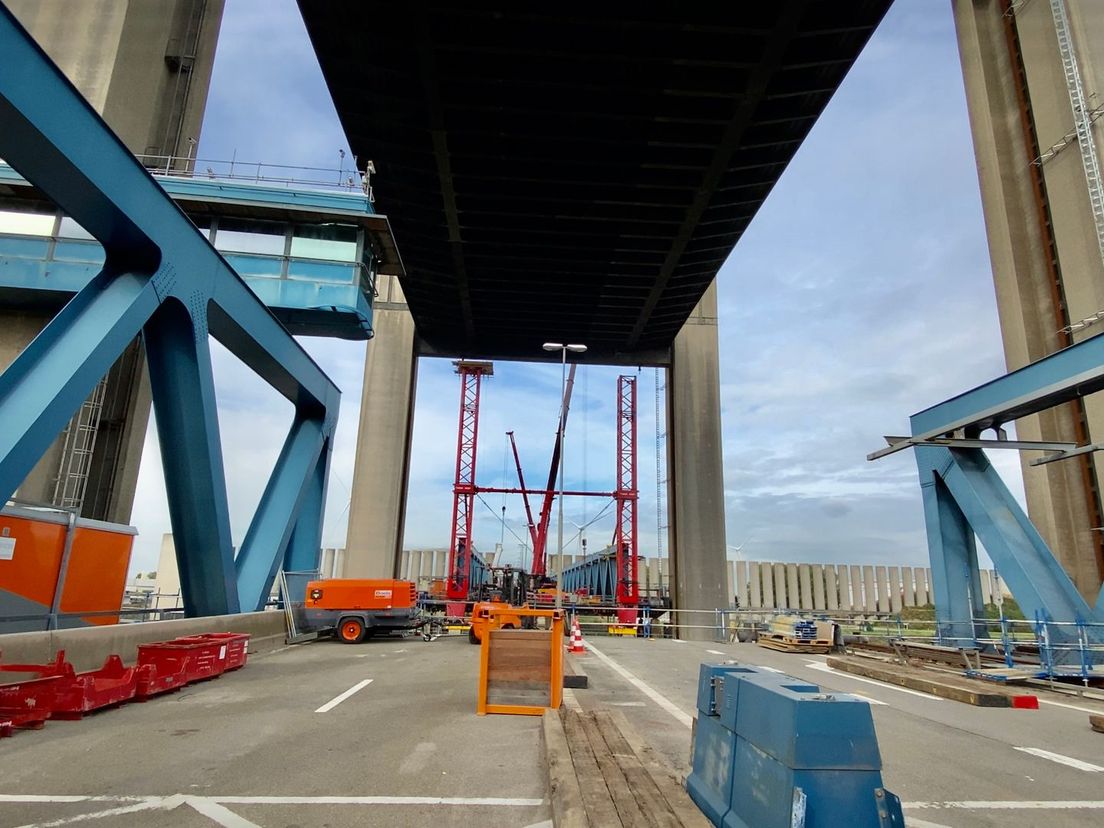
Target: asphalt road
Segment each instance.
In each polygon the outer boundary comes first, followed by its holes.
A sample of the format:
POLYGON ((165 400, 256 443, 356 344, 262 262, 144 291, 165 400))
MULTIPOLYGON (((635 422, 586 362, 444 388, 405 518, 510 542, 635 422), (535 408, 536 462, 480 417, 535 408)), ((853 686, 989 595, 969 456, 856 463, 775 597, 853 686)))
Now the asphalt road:
POLYGON ((581 706, 616 706, 680 770, 687 773, 690 743, 689 720, 695 713, 698 664, 730 660, 773 668, 830 690, 854 693, 870 699, 884 765, 883 783, 905 801, 907 824, 915 828, 991 826, 1065 828, 1104 824, 1104 735, 1090 730, 1087 711, 1104 712, 1104 704, 1046 694, 1038 710, 978 708, 827 670, 824 657, 781 653, 749 644, 733 644, 602 638, 588 640, 607 660, 593 653, 582 658, 592 688, 575 692, 581 706))
POLYGON ((463 638, 444 638, 431 643, 391 638, 350 646, 326 640, 253 659, 244 669, 155 700, 94 714, 79 722, 48 722, 45 729, 0 740, 0 826, 48 825, 145 826, 250 828, 284 826, 501 826, 508 828, 551 824, 538 718, 474 715, 479 652, 463 638), (360 684, 360 689, 325 712, 315 712, 360 684))

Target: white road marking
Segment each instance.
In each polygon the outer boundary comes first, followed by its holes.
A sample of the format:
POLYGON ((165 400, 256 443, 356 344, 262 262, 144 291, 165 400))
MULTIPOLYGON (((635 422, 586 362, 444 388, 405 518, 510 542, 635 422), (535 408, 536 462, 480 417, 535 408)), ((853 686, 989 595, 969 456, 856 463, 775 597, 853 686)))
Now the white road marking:
POLYGON ((837 691, 848 695, 853 696, 870 704, 884 706, 889 705, 886 702, 854 692, 848 691, 837 691))
POLYGON ((1052 801, 1038 800, 1036 801, 923 801, 902 803, 903 808, 908 809, 994 810, 1097 810, 1104 809, 1104 800, 1070 801, 1052 801))
POLYGON ((708 649, 704 651, 706 652, 715 655, 721 656, 722 655, 726 655, 723 652, 711 649, 708 649))
POLYGON ((227 808, 211 799, 203 797, 194 797, 190 796, 185 799, 187 805, 196 811, 224 828, 261 828, 258 825, 231 811, 227 808))
POLYGON ((589 642, 584 642, 585 646, 608 665, 612 669, 632 684, 682 724, 690 729, 693 725, 693 718, 664 696, 634 675, 612 659, 597 649, 589 642))
POLYGON ((1066 756, 1038 748, 1020 747, 1014 747, 1015 750, 1045 759, 1080 770, 1093 773, 1104 772, 1104 767, 1066 756))
POLYGON ((323 705, 314 711, 316 713, 324 713, 328 712, 355 694, 368 685, 373 682, 373 679, 365 679, 323 705))
POLYGON ((635 707, 644 707, 646 703, 638 701, 627 701, 625 702, 609 702, 612 706, 635 707))
POLYGON ((945 701, 940 697, 887 683, 858 676, 833 669, 827 665, 816 662, 808 662, 806 667, 856 681, 920 697, 929 700, 940 702, 945 701))
POLYGON ((451 805, 473 806, 534 807, 544 804, 545 800, 537 798, 398 796, 216 796, 209 798, 214 801, 227 804, 286 805, 451 805))
POLYGON ((779 674, 783 674, 784 671, 779 669, 763 665, 751 665, 763 670, 774 673, 779 674))
MULTIPOLYGON (((169 797, 149 797, 137 803, 115 808, 76 815, 42 823, 35 823, 24 825, 19 828, 55 828, 80 822, 125 815, 150 810, 172 810, 184 803, 185 797, 179 794, 169 797)), ((107 797, 88 797, 97 801, 108 801, 107 797)), ((125 799, 130 802, 130 797, 125 799)))
POLYGON ((1038 699, 1039 703, 1059 707, 1070 709, 1094 715, 1104 715, 1104 710, 1090 708, 1059 702, 1051 701, 1044 699, 1038 699))
POLYGON ((920 819, 910 816, 908 820, 908 828, 952 828, 952 826, 947 826, 940 823, 935 823, 920 819))

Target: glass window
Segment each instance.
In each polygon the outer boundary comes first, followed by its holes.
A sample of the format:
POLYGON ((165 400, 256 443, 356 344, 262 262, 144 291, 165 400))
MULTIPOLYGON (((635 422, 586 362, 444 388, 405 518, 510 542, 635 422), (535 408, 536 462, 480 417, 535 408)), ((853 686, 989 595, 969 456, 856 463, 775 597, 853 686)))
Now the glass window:
POLYGON ((284 255, 286 227, 283 223, 222 218, 219 222, 215 238, 215 247, 220 250, 248 253, 272 255, 284 255))
POLYGON ((48 236, 52 234, 55 217, 53 213, 47 214, 0 210, 0 233, 37 236, 48 236))
POLYGON ((69 217, 63 217, 61 221, 58 234, 59 238, 78 239, 83 239, 90 240, 94 237, 73 219, 69 217))
POLYGON ((355 262, 357 247, 357 227, 337 224, 324 224, 322 225, 296 225, 292 239, 291 254, 293 257, 334 261, 355 262))

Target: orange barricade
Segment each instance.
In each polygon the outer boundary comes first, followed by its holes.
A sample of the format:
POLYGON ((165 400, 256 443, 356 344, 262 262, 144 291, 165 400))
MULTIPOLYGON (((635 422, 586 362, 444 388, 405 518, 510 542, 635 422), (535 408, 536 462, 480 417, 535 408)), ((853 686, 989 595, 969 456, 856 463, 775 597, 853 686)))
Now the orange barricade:
MULTIPOLYGON (((480 653, 480 672, 476 713, 483 715, 488 713, 526 715, 542 715, 546 709, 559 709, 562 700, 564 627, 562 611, 553 609, 533 609, 509 607, 503 610, 522 618, 547 619, 547 629, 491 629, 487 626, 488 634, 482 637, 480 653)), ((497 610, 491 606, 479 609, 482 616, 492 619, 497 610)))

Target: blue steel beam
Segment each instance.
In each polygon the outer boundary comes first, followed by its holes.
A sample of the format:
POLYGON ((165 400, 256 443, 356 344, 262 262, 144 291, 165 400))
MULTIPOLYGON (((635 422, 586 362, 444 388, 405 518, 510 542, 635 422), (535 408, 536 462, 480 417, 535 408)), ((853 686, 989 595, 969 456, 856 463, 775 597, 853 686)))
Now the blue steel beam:
POLYGON ((104 245, 105 266, 0 377, 0 501, 6 500, 123 348, 141 329, 146 342, 172 522, 188 614, 205 615, 239 611, 244 596, 253 609, 271 584, 270 575, 292 548, 297 565, 318 557, 326 472, 339 401, 338 389, 282 327, 131 154, 5 8, 0 5, 0 54, 4 55, 0 86, 0 155, 104 245), (233 556, 208 340, 211 334, 296 406, 296 427, 288 442, 296 448, 307 433, 308 459, 279 463, 258 508, 257 533, 271 545, 254 542, 238 566, 233 556))

